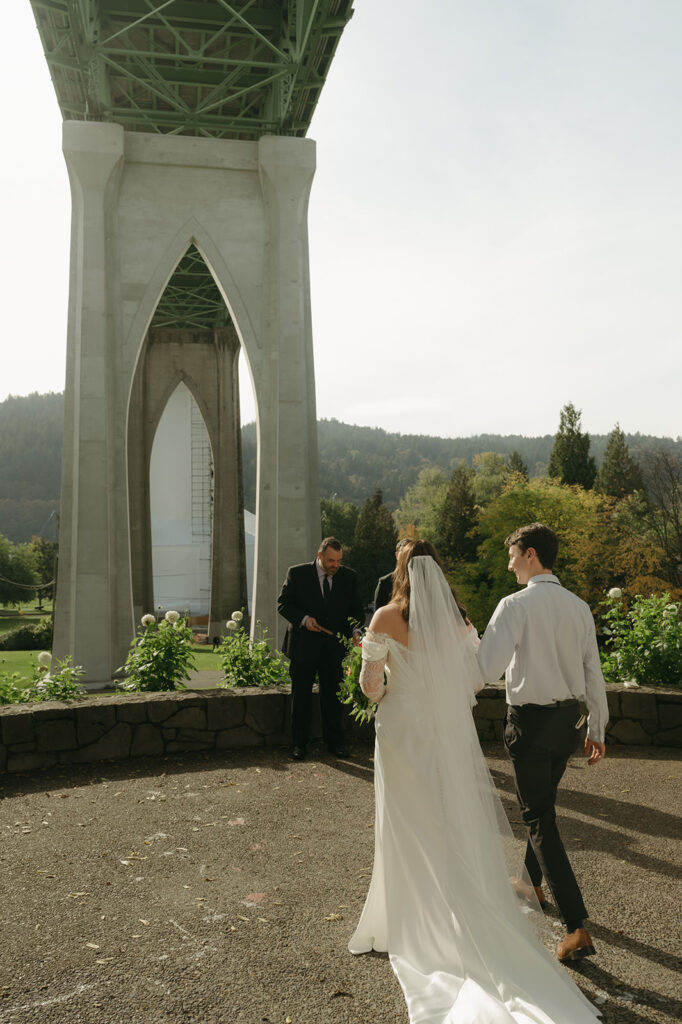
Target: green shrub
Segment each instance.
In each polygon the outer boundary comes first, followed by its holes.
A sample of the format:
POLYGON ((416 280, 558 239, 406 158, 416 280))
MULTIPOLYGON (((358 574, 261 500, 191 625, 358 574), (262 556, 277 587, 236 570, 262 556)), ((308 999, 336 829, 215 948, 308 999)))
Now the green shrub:
POLYGON ((259 620, 256 625, 260 638, 252 642, 243 625, 243 612, 234 612, 227 624, 228 633, 223 637, 218 651, 224 675, 223 686, 228 688, 235 687, 263 687, 290 683, 288 665, 284 657, 277 651, 272 649, 267 639, 267 634, 259 620))
POLYGON ((69 657, 56 661, 54 670, 50 668, 52 658, 48 652, 44 652, 39 656, 40 662, 33 674, 28 686, 24 687, 20 685, 22 678, 19 673, 0 673, 0 704, 41 702, 51 700, 64 700, 84 695, 85 692, 77 680, 83 673, 81 666, 71 666, 69 657))
POLYGON ((182 680, 189 680, 189 670, 194 667, 192 649, 193 633, 176 611, 168 611, 161 622, 157 623, 154 616, 150 614, 143 616, 137 635, 132 643, 124 666, 117 671, 125 672, 125 679, 116 685, 124 691, 169 691, 186 688, 182 680))
POLYGON ((52 646, 52 624, 51 619, 47 618, 38 625, 26 625, 20 626, 3 635, 0 639, 0 650, 42 650, 52 646))
POLYGON ((682 624, 678 606, 671 602, 669 593, 647 596, 637 595, 628 611, 619 588, 613 588, 604 603, 602 632, 607 637, 601 657, 603 673, 607 682, 635 681, 638 685, 663 686, 682 686, 682 624))
POLYGON ((18 672, 10 673, 4 672, 0 674, 0 705, 4 705, 24 702, 28 699, 26 695, 26 690, 19 685, 22 680, 22 676, 18 672))

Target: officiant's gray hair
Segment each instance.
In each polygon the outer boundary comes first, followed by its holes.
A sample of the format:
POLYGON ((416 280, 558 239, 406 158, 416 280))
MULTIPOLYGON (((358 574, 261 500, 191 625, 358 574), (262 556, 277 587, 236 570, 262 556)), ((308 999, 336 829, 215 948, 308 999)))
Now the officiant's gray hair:
POLYGON ((505 539, 504 544, 508 548, 515 544, 524 553, 530 548, 534 549, 540 562, 545 569, 552 569, 558 553, 558 538, 555 532, 548 527, 538 522, 517 528, 505 539))

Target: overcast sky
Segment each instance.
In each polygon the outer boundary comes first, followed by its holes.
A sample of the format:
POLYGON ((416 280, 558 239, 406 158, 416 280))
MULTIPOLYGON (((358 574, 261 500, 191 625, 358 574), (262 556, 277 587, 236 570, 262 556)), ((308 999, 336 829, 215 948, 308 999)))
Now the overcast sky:
MULTIPOLYGON (((554 433, 561 406, 570 400, 583 411, 583 428, 606 434, 618 420, 625 431, 677 436, 682 432, 680 392, 682 381, 682 133, 681 0, 465 0, 355 0, 356 11, 342 39, 309 134, 318 141, 318 167, 310 204, 310 240, 318 415, 393 430, 449 436, 482 433, 554 433)), ((3 320, 0 397, 64 387, 70 200, 61 150, 61 119, 28 0, 14 2, 1 66, 5 154, 0 171, 5 264, 1 278, 3 320)))

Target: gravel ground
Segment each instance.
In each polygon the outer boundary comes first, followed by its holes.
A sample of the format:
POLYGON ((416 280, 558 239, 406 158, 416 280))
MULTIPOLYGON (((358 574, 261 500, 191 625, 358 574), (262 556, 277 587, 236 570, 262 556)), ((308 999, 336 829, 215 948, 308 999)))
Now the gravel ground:
MULTIPOLYGON (((54 770, 0 779, 0 858, 4 938, 0 967, 0 1024, 287 1024, 407 1024, 402 995, 385 956, 352 957, 345 948, 365 898, 373 856, 372 752, 359 746, 346 762, 319 753, 305 763, 292 763, 284 750, 250 750, 54 770)), ((563 834, 592 915, 590 927, 599 955, 571 972, 583 991, 602 1002, 604 1024, 672 1023, 682 1019, 680 992, 680 821, 674 815, 682 788, 682 755, 669 749, 610 749, 608 759, 592 770, 578 757, 570 763, 559 795, 563 834)), ((500 746, 486 746, 489 764, 511 818, 517 819, 509 766, 500 746)))

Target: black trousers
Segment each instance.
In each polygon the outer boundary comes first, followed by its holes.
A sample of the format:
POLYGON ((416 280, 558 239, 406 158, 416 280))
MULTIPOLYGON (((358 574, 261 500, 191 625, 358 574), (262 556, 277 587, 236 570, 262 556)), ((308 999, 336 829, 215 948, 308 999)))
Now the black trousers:
POLYGON ((579 927, 587 914, 582 895, 569 861, 557 827, 555 805, 558 785, 564 773, 569 758, 576 749, 581 737, 577 724, 581 716, 579 701, 571 701, 557 705, 526 705, 508 708, 504 736, 505 745, 513 764, 518 802, 528 831, 525 865, 532 886, 539 886, 544 878, 550 889, 562 920, 570 928, 579 927))
POLYGON ((312 690, 316 677, 319 683, 320 704, 323 738, 329 747, 334 748, 343 744, 343 707, 337 696, 342 674, 343 649, 333 640, 320 639, 315 648, 293 656, 290 665, 290 674, 292 682, 292 740, 294 746, 305 746, 309 740, 312 705, 312 690))

